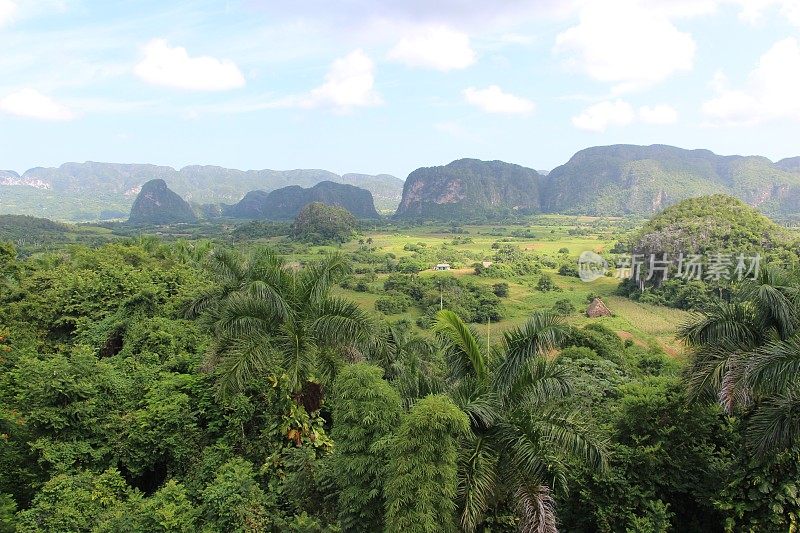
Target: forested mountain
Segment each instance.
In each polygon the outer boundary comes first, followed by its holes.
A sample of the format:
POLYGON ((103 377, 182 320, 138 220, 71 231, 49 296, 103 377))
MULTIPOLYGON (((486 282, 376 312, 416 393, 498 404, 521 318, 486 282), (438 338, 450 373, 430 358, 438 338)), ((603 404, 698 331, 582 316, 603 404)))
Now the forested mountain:
POLYGON ((360 186, 373 193, 379 209, 395 209, 401 197, 403 181, 390 175, 347 174, 343 176, 324 170, 254 170, 244 171, 214 166, 188 166, 179 170, 166 166, 86 162, 82 163, 66 163, 57 168, 33 168, 20 175, 12 171, 0 171, 0 212, 43 216, 65 220, 88 220, 119 217, 121 213, 127 213, 143 184, 152 179, 163 179, 173 191, 193 204, 233 203, 239 201, 248 191, 257 190, 269 191, 292 185, 310 187, 322 181, 330 181, 360 186))
POLYGON ((776 165, 778 167, 789 172, 800 173, 800 156, 795 156, 797 157, 792 157, 783 159, 777 162, 776 165))
POLYGON ((482 161, 474 159, 461 159, 444 166, 420 168, 411 173, 405 182, 402 200, 396 214, 397 218, 452 218, 467 217, 501 211, 538 211, 540 207, 539 189, 542 178, 535 170, 499 161, 482 161))
POLYGON ((531 210, 548 213, 603 215, 651 214, 686 198, 719 193, 732 195, 768 214, 790 214, 800 210, 800 158, 785 159, 777 163, 760 156, 719 156, 707 150, 689 150, 663 145, 641 146, 627 144, 589 148, 576 153, 567 163, 554 169, 545 176, 531 169, 498 161, 488 162, 466 159, 441 167, 421 168, 411 173, 406 181, 404 195, 396 214, 400 218, 456 219, 463 216, 474 218, 490 213, 498 214, 506 210, 531 210))
POLYGON ((646 254, 658 254, 667 253, 674 257, 679 253, 707 253, 728 252, 743 253, 772 250, 778 248, 791 249, 793 240, 786 230, 750 206, 738 199, 727 195, 718 194, 712 196, 687 199, 669 207, 652 218, 634 237, 633 248, 638 252, 646 254))
POLYGON ((707 150, 689 150, 663 145, 641 146, 627 145, 588 148, 577 153, 565 164, 555 169, 549 174, 542 196, 542 209, 547 212, 573 213, 602 215, 645 214, 652 213, 686 198, 718 193, 730 194, 765 212, 774 214, 797 211, 800 190, 800 176, 789 173, 766 158, 758 156, 719 156, 707 150))
POLYGON ((379 217, 374 205, 371 193, 367 190, 355 186, 325 181, 308 188, 293 186, 285 187, 268 193, 264 191, 251 191, 237 204, 223 207, 223 215, 235 218, 265 219, 272 220, 290 220, 297 216, 306 205, 315 202, 344 208, 357 218, 366 219, 379 217))
POLYGON ((324 181, 358 186, 371 192, 377 210, 396 209, 398 219, 461 219, 528 211, 552 213, 603 215, 650 214, 687 198, 720 193, 733 195, 769 215, 784 215, 800 212, 800 156, 775 162, 760 156, 721 156, 707 150, 689 150, 663 145, 614 145, 588 148, 575 154, 568 162, 546 173, 506 162, 462 159, 443 166, 418 168, 409 175, 406 182, 389 175, 337 174, 323 170, 237 170, 214 166, 188 166, 178 170, 166 166, 104 163, 67 163, 57 168, 33 168, 20 175, 12 171, 0 171, 0 213, 28 214, 59 220, 90 220, 120 218, 128 212, 143 183, 162 178, 173 191, 194 205, 238 203, 250 191, 268 192, 290 186, 309 187, 324 181))
POLYGON ((190 205, 177 194, 168 188, 166 182, 160 178, 146 182, 142 187, 134 203, 130 213, 129 222, 135 224, 163 224, 187 222, 194 222, 197 218, 190 205))

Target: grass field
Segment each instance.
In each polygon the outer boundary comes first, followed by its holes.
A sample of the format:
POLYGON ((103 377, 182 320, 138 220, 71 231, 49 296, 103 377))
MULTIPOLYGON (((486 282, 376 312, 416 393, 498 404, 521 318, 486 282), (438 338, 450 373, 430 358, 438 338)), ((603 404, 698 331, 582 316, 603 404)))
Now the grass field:
MULTIPOLYGON (((619 279, 605 277, 586 284, 576 277, 559 275, 554 268, 544 268, 537 274, 496 278, 475 275, 472 263, 494 260, 497 245, 512 245, 527 255, 574 263, 582 251, 589 250, 605 255, 641 222, 637 220, 547 215, 533 218, 529 224, 477 225, 454 227, 444 224, 407 227, 385 227, 365 232, 353 241, 342 245, 310 246, 289 242, 285 236, 246 242, 240 245, 243 249, 258 244, 274 245, 283 252, 288 262, 307 262, 319 258, 322 254, 337 251, 353 258, 357 270, 362 272, 373 267, 358 263, 365 252, 372 256, 390 257, 396 261, 414 257, 421 261, 419 276, 455 276, 489 287, 502 281, 509 284, 509 295, 501 299, 503 319, 488 328, 491 340, 499 340, 504 330, 523 324, 534 311, 550 309, 557 300, 568 299, 577 309, 564 320, 578 326, 597 321, 641 345, 657 345, 677 358, 682 355, 682 347, 675 339, 676 328, 688 319, 689 314, 679 310, 635 302, 615 294, 619 279), (592 319, 586 317, 587 298, 591 294, 601 297, 614 316, 592 319), (541 273, 550 275, 560 291, 542 292, 535 288, 541 273), (432 272, 433 265, 447 261, 455 267, 447 272, 432 272)), ((375 301, 384 294, 383 283, 389 274, 376 273, 370 276, 356 275, 356 279, 367 281, 368 292, 336 288, 337 292, 376 314, 375 301)), ((61 236, 61 242, 93 241, 101 242, 115 238, 107 228, 75 225, 74 232, 61 236)), ((385 316, 389 321, 408 320, 413 323, 424 313, 421 308, 413 307, 407 312, 385 316)), ((487 324, 474 324, 482 335, 487 335, 487 324)), ((219 233, 212 239, 219 240, 225 233, 224 228, 214 228, 219 233)), ((186 237, 178 234, 163 233, 159 228, 158 236, 186 237)))
MULTIPOLYGON (((469 265, 461 264, 447 273, 434 272, 429 268, 418 274, 422 276, 446 275, 465 277, 477 283, 489 285, 502 282, 509 283, 509 296, 502 299, 504 319, 489 328, 489 337, 498 340, 505 329, 523 324, 534 311, 550 309, 558 299, 568 299, 576 308, 576 312, 564 318, 567 322, 579 326, 595 321, 608 326, 623 337, 645 346, 656 345, 675 357, 682 357, 682 347, 675 337, 676 328, 689 318, 689 312, 636 302, 615 294, 619 279, 605 276, 588 284, 575 277, 558 275, 555 269, 541 270, 551 276, 560 291, 542 292, 535 288, 540 274, 507 278, 478 277, 469 265), (610 317, 586 318, 587 297, 591 294, 601 297, 614 314, 610 317)), ((485 226, 466 226, 459 229, 468 233, 455 234, 440 226, 422 226, 396 232, 378 231, 365 233, 360 240, 371 239, 371 244, 363 245, 356 241, 337 247, 311 247, 306 253, 293 255, 295 261, 311 260, 321 252, 337 250, 348 255, 366 247, 378 254, 392 254, 399 259, 413 254, 405 248, 407 244, 424 245, 436 258, 436 250, 462 252, 478 259, 491 260, 495 252, 491 244, 504 240, 529 253, 556 257, 561 249, 568 248, 568 258, 575 261, 582 251, 607 252, 622 236, 627 229, 620 221, 584 217, 571 219, 569 224, 554 217, 552 223, 507 227, 485 226), (510 237, 513 230, 519 233, 529 230, 533 237, 510 237), (453 244, 454 238, 469 239, 465 244, 453 244)), ((370 292, 341 289, 338 292, 374 312, 375 301, 381 296, 383 282, 389 275, 379 274, 368 284, 370 292)), ((389 321, 407 319, 414 322, 423 312, 413 308, 407 312, 388 316, 389 321)), ((487 324, 474 324, 482 336, 487 334, 487 324)), ((432 259, 430 267, 437 263, 432 259)))

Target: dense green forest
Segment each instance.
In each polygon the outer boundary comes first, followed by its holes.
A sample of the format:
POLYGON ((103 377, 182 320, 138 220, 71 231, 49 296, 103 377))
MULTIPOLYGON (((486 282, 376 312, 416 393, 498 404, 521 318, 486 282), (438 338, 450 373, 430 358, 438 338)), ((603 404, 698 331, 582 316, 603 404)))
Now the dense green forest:
MULTIPOLYGON (((680 333, 694 353, 687 365, 667 356, 658 346, 625 341, 601 323, 576 326, 547 311, 536 312, 489 343, 454 310, 432 312, 425 330, 381 319, 333 290, 353 273, 351 260, 337 253, 322 255, 297 267, 262 245, 242 252, 205 242, 169 242, 147 237, 119 241, 92 248, 74 245, 20 259, 13 245, 3 245, 0 256, 0 531, 405 531, 795 531, 800 515, 797 327, 800 284, 795 277, 771 268, 688 323, 680 333)), ((392 291, 414 294, 406 279, 396 278, 392 291)))

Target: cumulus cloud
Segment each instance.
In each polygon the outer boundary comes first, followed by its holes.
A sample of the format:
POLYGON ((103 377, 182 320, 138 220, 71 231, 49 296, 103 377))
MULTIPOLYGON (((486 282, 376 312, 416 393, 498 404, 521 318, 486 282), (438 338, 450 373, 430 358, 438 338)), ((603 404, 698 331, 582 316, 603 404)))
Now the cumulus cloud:
POLYGON ((616 127, 627 126, 638 122, 647 124, 660 125, 671 124, 677 122, 678 116, 677 111, 671 106, 664 104, 660 104, 653 106, 640 106, 637 111, 630 103, 620 99, 610 101, 604 101, 588 107, 580 114, 572 118, 573 125, 582 130, 602 133, 610 127, 616 127))
POLYGON ((535 107, 535 103, 528 99, 511 94, 503 92, 499 86, 495 85, 491 85, 484 89, 478 89, 474 87, 469 87, 463 91, 464 100, 468 103, 479 108, 488 113, 517 114, 525 114, 534 111, 535 107))
POLYGON ((235 63, 228 60, 222 60, 208 56, 190 57, 186 49, 178 46, 172 48, 164 39, 153 39, 143 47, 144 57, 135 67, 134 73, 147 83, 181 89, 197 91, 223 91, 245 86, 245 78, 235 63))
POLYGON ((57 102, 33 89, 27 88, 12 93, 1 99, 0 100, 0 111, 11 115, 42 120, 57 121, 67 121, 75 118, 76 114, 67 107, 57 102))
POLYGON ((729 89, 727 79, 720 73, 716 74, 712 85, 716 88, 717 95, 703 104, 702 111, 711 124, 721 125, 752 124, 783 118, 800 120, 800 100, 797 96, 800 92, 800 44, 796 38, 787 38, 776 43, 761 57, 757 66, 749 75, 743 87, 736 89, 729 89))
POLYGON ((674 107, 668 105, 660 104, 661 105, 649 106, 643 106, 638 109, 638 117, 641 122, 659 125, 672 124, 677 122, 678 114, 674 107))
POLYGON ((17 6, 15 2, 11 0, 0 0, 0 27, 2 27, 10 22, 14 16, 17 10, 17 6))
POLYGON ((363 50, 357 49, 347 55, 334 61, 325 77, 323 84, 304 95, 292 96, 270 103, 265 107, 296 107, 308 109, 322 107, 330 108, 337 112, 346 113, 357 107, 368 107, 382 104, 382 99, 374 88, 374 63, 363 50))
POLYGON ((634 109, 630 104, 622 100, 618 99, 614 101, 606 101, 595 104, 587 108, 579 115, 572 118, 573 125, 579 129, 595 132, 604 132, 609 126, 624 126, 633 123, 636 117, 634 109))
POLYGON ((580 12, 578 24, 557 35, 555 51, 564 57, 566 68, 584 73, 597 81, 614 84, 614 91, 620 93, 652 86, 679 72, 692 70, 696 45, 691 35, 677 29, 663 10, 649 9, 635 0, 619 0, 611 2, 592 2, 585 5, 580 12))
POLYGON ((473 64, 477 56, 471 47, 468 35, 443 26, 434 26, 420 29, 402 38, 388 53, 388 58, 411 67, 418 67, 446 71, 465 68, 473 64))

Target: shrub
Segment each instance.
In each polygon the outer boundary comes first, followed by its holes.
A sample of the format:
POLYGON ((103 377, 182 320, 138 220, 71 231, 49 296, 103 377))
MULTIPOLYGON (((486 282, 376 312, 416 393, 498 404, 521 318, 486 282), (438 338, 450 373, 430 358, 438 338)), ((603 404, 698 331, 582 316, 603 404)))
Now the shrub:
POLYGON ((386 315, 402 313, 408 310, 414 303, 414 302, 409 296, 395 291, 392 291, 381 297, 376 300, 375 305, 376 310, 386 315))
POLYGON ((507 297, 509 293, 509 284, 505 282, 501 282, 493 285, 492 287, 492 291, 496 296, 501 297, 507 297))
POLYGON ((571 314, 576 311, 576 307, 572 302, 567 299, 559 299, 553 304, 552 309, 553 312, 561 316, 566 316, 571 314))
POLYGON ((365 281, 361 280, 362 281, 358 281, 354 287, 354 290, 358 292, 367 292, 369 291, 369 287, 367 283, 365 281))
POLYGON ((536 285, 536 289, 543 292, 560 291, 561 289, 555 284, 550 276, 546 274, 542 274, 539 279, 536 285))
POLYGON ((579 277, 579 273, 576 264, 572 263, 567 263, 561 265, 558 271, 559 275, 570 277, 579 277))

